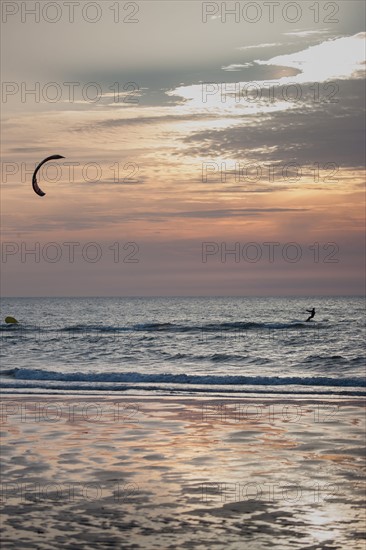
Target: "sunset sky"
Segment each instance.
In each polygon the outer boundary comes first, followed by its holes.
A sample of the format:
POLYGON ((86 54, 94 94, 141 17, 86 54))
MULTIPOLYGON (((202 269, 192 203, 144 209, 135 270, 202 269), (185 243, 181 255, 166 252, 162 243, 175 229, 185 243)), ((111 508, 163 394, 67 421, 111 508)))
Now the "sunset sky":
MULTIPOLYGON (((118 3, 106 0, 93 7, 80 0, 71 23, 64 1, 40 16, 40 21, 21 11, 20 2, 3 2, 9 7, 2 20, 2 295, 7 296, 58 296, 289 295, 358 294, 363 293, 364 237, 364 130, 365 4, 359 1, 319 2, 319 22, 310 8, 315 2, 300 1, 301 12, 296 23, 294 11, 282 12, 286 2, 281 2, 272 23, 263 2, 252 3, 261 7, 257 22, 249 22, 240 11, 239 21, 221 12, 221 2, 165 1, 120 2, 120 13, 110 9, 118 3), (57 153, 65 157, 41 173, 38 183, 47 196, 37 197, 31 186, 33 168, 44 158, 57 153), (268 242, 276 243, 273 260, 269 262, 268 242), (236 247, 241 257, 220 254, 236 247), (82 6, 88 18, 101 17, 94 23, 82 18, 82 6), (39 246, 40 256, 24 254, 39 246), (74 262, 70 261, 70 243, 74 243, 74 262), (259 249, 263 257, 250 262, 259 249), (213 252, 202 261, 202 250, 213 252), (117 247, 119 242, 119 261, 114 261, 117 247), (300 250, 299 262, 291 261, 300 250)), ((254 11, 243 12, 254 19, 254 11)))

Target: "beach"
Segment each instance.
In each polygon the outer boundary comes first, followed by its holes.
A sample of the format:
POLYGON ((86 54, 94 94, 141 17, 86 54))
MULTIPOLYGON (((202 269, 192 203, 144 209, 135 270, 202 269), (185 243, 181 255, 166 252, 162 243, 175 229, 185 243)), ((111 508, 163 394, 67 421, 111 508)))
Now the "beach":
POLYGON ((121 395, 75 395, 34 393, 2 395, 2 443, 2 548, 47 549, 53 548, 80 549, 112 548, 141 549, 195 548, 266 549, 364 549, 364 461, 365 414, 363 398, 295 396, 249 396, 221 397, 121 395))

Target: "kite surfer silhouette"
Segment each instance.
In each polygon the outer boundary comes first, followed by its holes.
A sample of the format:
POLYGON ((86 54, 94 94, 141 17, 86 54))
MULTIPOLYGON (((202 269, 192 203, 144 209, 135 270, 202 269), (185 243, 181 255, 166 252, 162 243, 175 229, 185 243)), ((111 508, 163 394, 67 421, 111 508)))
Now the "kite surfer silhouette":
POLYGON ((315 308, 312 308, 312 310, 306 310, 307 312, 311 314, 306 320, 306 322, 309 322, 315 315, 315 308))

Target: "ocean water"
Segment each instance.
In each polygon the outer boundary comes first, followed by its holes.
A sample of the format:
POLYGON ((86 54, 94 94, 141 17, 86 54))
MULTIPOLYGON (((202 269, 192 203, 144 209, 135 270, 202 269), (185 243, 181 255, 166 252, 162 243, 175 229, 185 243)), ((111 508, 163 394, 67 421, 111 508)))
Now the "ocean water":
POLYGON ((359 297, 291 297, 285 298, 207 297, 201 298, 8 298, 1 301, 1 387, 3 392, 89 393, 188 394, 202 395, 281 394, 365 395, 364 299, 359 297), (306 309, 316 308, 316 317, 306 324, 306 309), (4 320, 7 315, 17 317, 19 325, 6 325, 4 320))

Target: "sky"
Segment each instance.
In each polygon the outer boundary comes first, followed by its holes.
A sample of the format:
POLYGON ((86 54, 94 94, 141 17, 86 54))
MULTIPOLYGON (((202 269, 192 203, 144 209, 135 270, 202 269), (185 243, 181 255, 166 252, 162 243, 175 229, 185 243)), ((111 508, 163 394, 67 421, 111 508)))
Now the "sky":
POLYGON ((1 115, 2 125, 1 176, 2 276, 2 296, 57 296, 352 295, 364 292, 364 133, 365 3, 360 1, 316 2, 280 2, 118 1, 2 2, 1 74, 2 84, 1 115), (40 160, 56 153, 66 158, 49 164, 38 176, 38 184, 47 195, 40 197, 32 191, 32 172, 40 160))

